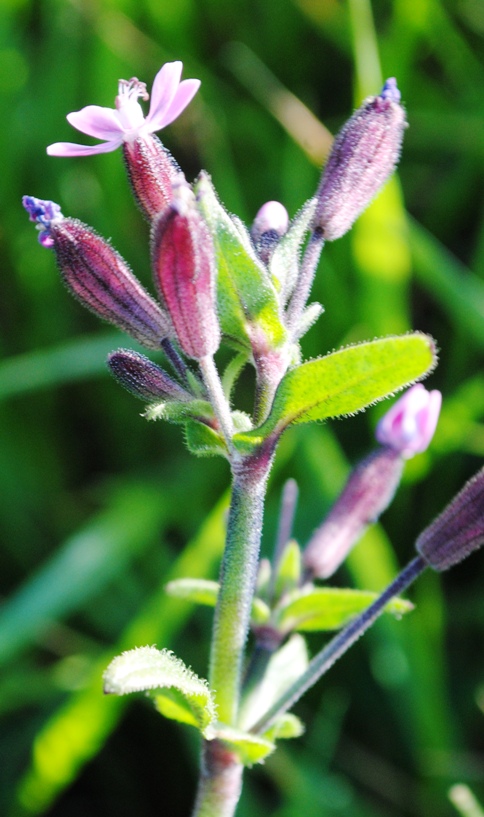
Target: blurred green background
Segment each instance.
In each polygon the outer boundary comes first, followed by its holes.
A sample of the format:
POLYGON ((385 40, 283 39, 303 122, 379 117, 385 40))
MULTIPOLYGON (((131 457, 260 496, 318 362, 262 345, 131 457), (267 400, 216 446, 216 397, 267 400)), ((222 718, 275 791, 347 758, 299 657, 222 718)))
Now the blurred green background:
MULTIPOLYGON (((155 714, 148 702, 104 699, 100 675, 112 655, 129 646, 154 643, 173 649, 200 674, 206 675, 209 614, 163 596, 165 581, 179 575, 216 576, 222 545, 228 471, 224 461, 192 459, 184 449, 179 429, 141 419, 142 405, 110 380, 104 362, 109 349, 133 345, 80 307, 61 286, 51 253, 41 248, 19 202, 23 193, 59 201, 65 214, 77 216, 109 237, 149 287, 148 229, 131 200, 119 153, 76 159, 47 158, 45 145, 60 140, 89 141, 66 124, 65 114, 91 103, 112 106, 118 79, 136 75, 149 84, 164 61, 183 59, 185 77, 200 77, 203 88, 182 117, 161 136, 191 180, 205 166, 228 208, 249 222, 265 199, 281 199, 292 216, 315 189, 330 138, 364 96, 379 90, 382 77, 397 76, 410 121, 398 175, 348 235, 325 250, 313 293, 327 311, 303 341, 306 356, 316 356, 342 344, 414 327, 433 334, 440 348, 440 365, 428 383, 445 394, 441 422, 430 451, 408 463, 404 483, 391 509, 357 548, 335 580, 380 589, 411 556, 413 539, 481 464, 484 451, 484 201, 484 2, 477 0, 155 0, 2 0, 0 12, 1 205, 0 518, 1 551, 0 664, 0 813, 10 816, 189 815, 197 772, 197 737, 155 714)), ((374 817, 482 815, 471 794, 484 803, 484 556, 480 553, 445 577, 425 575, 410 594, 418 609, 401 622, 381 621, 297 707, 308 732, 248 774, 239 816, 374 817)), ((288 476, 297 478, 301 492, 295 532, 302 544, 319 523, 353 463, 370 448, 381 405, 353 419, 292 430, 281 444, 268 495, 264 549, 271 552, 281 485, 288 476)))

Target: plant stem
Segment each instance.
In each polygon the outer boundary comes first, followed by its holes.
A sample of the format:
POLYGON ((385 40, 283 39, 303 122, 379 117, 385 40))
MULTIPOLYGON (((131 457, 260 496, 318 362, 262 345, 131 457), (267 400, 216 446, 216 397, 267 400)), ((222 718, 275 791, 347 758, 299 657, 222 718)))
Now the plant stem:
POLYGON ((232 752, 226 749, 220 741, 204 741, 202 759, 202 766, 197 795, 192 817, 231 817, 235 812, 241 794, 243 767, 232 752))
POLYGON ((321 253, 324 246, 324 238, 321 230, 315 230, 312 234, 305 252, 296 286, 287 309, 286 323, 289 328, 295 330, 308 299, 315 274, 321 253))
POLYGON ((225 396, 219 376, 212 356, 207 355, 199 360, 199 365, 203 380, 209 396, 210 401, 218 421, 225 440, 230 451, 232 447, 231 439, 233 435, 233 425, 228 402, 225 396))
POLYGON ((233 467, 233 483, 225 549, 221 570, 219 595, 215 612, 210 664, 210 686, 215 692, 219 720, 231 726, 236 724, 239 704, 243 658, 250 620, 251 607, 257 572, 266 484, 272 461, 272 452, 247 457, 233 467))
POLYGON ((427 563, 420 555, 413 559, 387 588, 362 614, 355 619, 326 645, 312 660, 305 671, 253 727, 249 730, 255 734, 264 732, 274 721, 277 717, 290 709, 293 705, 348 649, 374 622, 384 610, 387 603, 395 596, 404 590, 428 567, 427 563))

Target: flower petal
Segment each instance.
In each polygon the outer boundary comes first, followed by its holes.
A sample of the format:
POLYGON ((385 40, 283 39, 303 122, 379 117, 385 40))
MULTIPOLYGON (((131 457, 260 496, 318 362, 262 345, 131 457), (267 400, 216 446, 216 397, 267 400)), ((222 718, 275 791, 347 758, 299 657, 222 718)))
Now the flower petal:
POLYGON ((163 124, 159 126, 156 114, 151 120, 148 116, 150 128, 155 125, 156 131, 171 124, 182 112, 188 105, 200 87, 200 80, 194 79, 191 79, 181 82, 169 107, 166 111, 163 117, 163 124))
POLYGON ((89 146, 66 142, 61 142, 55 143, 47 147, 47 151, 48 155, 55 156, 69 157, 76 156, 84 156, 114 151, 122 144, 123 140, 121 137, 97 145, 89 146))
POLYGON ((99 139, 110 140, 117 137, 124 132, 117 113, 115 109, 103 107, 95 105, 89 105, 77 111, 68 114, 66 118, 71 125, 85 134, 99 139))
POLYGON ((182 61, 177 61, 170 63, 165 63, 155 77, 152 88, 151 97, 150 110, 146 122, 150 124, 156 122, 156 130, 160 129, 165 126, 164 117, 174 99, 180 84, 180 79, 183 66, 182 61))

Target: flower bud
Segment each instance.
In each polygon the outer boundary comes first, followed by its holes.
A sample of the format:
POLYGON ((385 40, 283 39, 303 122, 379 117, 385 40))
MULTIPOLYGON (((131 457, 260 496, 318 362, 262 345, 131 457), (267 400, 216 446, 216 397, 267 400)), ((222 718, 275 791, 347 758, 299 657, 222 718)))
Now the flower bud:
POLYGON ((329 241, 339 238, 349 230, 355 220, 368 205, 393 171, 399 159, 405 125, 405 113, 400 104, 400 94, 394 78, 389 78, 386 82, 379 96, 368 98, 349 120, 336 137, 317 192, 318 202, 313 222, 313 229, 321 231, 325 239, 329 241))
POLYGON ((421 533, 416 542, 416 549, 430 566, 437 571, 443 571, 448 569, 464 559, 484 544, 484 469, 481 469, 476 475, 467 482, 463 488, 432 524, 421 533))
POLYGON ((351 474, 342 492, 322 524, 314 533, 303 553, 303 563, 307 571, 313 576, 319 578, 327 578, 333 574, 340 565, 371 523, 375 522, 390 503, 399 484, 404 462, 398 453, 389 448, 379 448, 358 464, 351 474))
POLYGON ((379 443, 390 447, 399 452, 401 456, 407 459, 426 450, 433 437, 438 421, 442 399, 441 393, 437 390, 427 391, 422 384, 417 384, 408 390, 404 394, 381 419, 376 429, 375 436, 379 443))
POLYGON ((163 303, 168 311, 179 343, 183 351, 190 357, 197 359, 214 354, 220 343, 220 332, 215 303, 215 254, 212 238, 208 228, 197 208, 195 197, 187 183, 173 187, 173 198, 170 206, 154 224, 152 235, 152 262, 156 286, 163 303))
POLYGON ((120 349, 108 355, 108 366, 115 378, 124 388, 137 397, 147 401, 173 400, 187 402, 193 400, 192 395, 171 378, 166 372, 143 355, 130 350, 120 349))
POLYGON ((280 237, 286 233, 289 225, 289 218, 286 208, 280 203, 276 201, 268 201, 259 210, 255 218, 251 228, 251 236, 258 254, 263 262, 267 263, 280 237))
POLYGON ((40 241, 44 246, 53 248, 62 277, 69 290, 81 303, 100 317, 126 332, 148 348, 159 349, 162 339, 167 336, 171 328, 168 320, 157 303, 152 299, 133 274, 124 260, 109 244, 86 225, 77 220, 63 217, 57 204, 25 196, 23 202, 30 215, 31 220, 37 222, 41 230, 40 241))
POLYGON ((133 194, 140 209, 147 220, 151 221, 167 207, 172 197, 172 185, 181 171, 175 160, 155 135, 148 135, 123 143, 123 154, 126 168, 133 194))

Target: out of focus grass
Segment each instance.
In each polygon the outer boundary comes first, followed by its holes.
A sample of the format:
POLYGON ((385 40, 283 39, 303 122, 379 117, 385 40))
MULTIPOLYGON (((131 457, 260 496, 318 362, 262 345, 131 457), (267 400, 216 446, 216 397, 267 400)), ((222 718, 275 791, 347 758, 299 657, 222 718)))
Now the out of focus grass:
MULTIPOLYGON (((88 315, 62 288, 50 253, 40 247, 19 203, 23 193, 51 199, 110 238, 149 286, 147 227, 132 204, 119 153, 75 160, 47 158, 46 144, 76 137, 64 115, 89 103, 112 105, 118 78, 136 75, 149 83, 163 61, 183 59, 185 77, 200 76, 203 88, 186 113, 161 136, 191 179, 205 166, 229 209, 249 221, 265 199, 280 199, 293 215, 314 190, 330 138, 364 95, 378 91, 381 77, 397 76, 410 121, 398 175, 350 234, 325 250, 314 292, 327 311, 305 339, 305 354, 313 356, 348 342, 414 327, 433 334, 440 348, 440 365, 428 383, 444 392, 443 416, 431 450, 408 464, 405 481, 390 511, 354 552, 340 579, 379 588, 412 553, 413 539, 481 463, 484 452, 484 377, 481 370, 484 341, 484 7, 481 0, 261 0, 4 0, 0 11, 1 205, 0 518, 1 550, 0 666, 0 812, 10 817, 136 814, 189 814, 197 761, 196 737, 160 719, 143 700, 126 704, 102 698, 100 676, 111 655, 129 645, 154 642, 173 649, 198 672, 205 675, 210 617, 163 596, 162 585, 174 575, 216 575, 223 539, 223 512, 228 474, 224 462, 190 459, 177 429, 143 421, 138 403, 109 379, 103 363, 107 350, 130 343, 88 315)), ((451 817, 475 800, 448 799, 449 787, 461 784, 484 802, 484 558, 479 555, 441 580, 429 574, 411 592, 418 609, 402 622, 381 622, 297 708, 308 725, 307 734, 248 775, 240 816, 451 817)), ((351 463, 369 449, 379 408, 347 421, 293 430, 282 444, 269 492, 264 547, 272 547, 281 480, 295 476, 302 492, 295 532, 302 542, 321 519, 351 463)))

